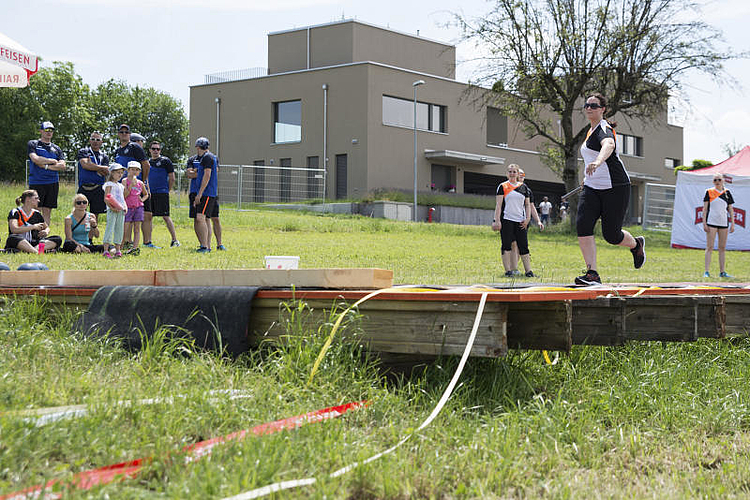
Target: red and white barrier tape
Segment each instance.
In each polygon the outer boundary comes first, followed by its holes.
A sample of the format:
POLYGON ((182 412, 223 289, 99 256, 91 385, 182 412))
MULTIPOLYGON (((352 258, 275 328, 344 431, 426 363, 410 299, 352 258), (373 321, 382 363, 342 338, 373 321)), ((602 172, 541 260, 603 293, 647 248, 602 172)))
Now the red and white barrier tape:
MULTIPOLYGON (((51 500, 61 498, 63 494, 59 492, 51 492, 52 487, 58 484, 66 488, 87 490, 95 486, 107 484, 119 478, 134 477, 139 474, 142 468, 153 460, 150 456, 130 461, 76 473, 71 481, 52 480, 43 485, 34 486, 20 491, 0 496, 0 500, 23 500, 38 499, 51 500)), ((296 416, 259 425, 252 428, 186 446, 181 451, 186 454, 185 463, 192 462, 209 455, 217 444, 243 439, 248 436, 259 436, 273 433, 288 429, 293 429, 309 423, 314 423, 339 417, 348 411, 368 405, 369 401, 359 401, 322 409, 296 416)))
MULTIPOLYGON (((417 432, 428 426, 438 415, 452 393, 459 379, 474 343, 485 305, 488 293, 486 292, 482 294, 472 330, 458 366, 451 380, 433 411, 417 429, 403 438, 395 445, 361 462, 355 462, 329 474, 329 477, 334 478, 342 475, 360 466, 374 461, 394 451, 413 436, 417 432)), ((301 479, 279 482, 271 484, 230 497, 223 498, 223 500, 248 500, 262 497, 280 491, 313 484, 318 480, 313 477, 301 479)))

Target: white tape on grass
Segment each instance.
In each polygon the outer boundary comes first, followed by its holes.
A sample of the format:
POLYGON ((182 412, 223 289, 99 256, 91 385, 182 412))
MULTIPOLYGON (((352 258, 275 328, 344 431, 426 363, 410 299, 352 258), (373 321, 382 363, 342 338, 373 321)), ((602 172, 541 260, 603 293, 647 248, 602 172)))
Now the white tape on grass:
MULTIPOLYGON (((481 297, 472 330, 457 368, 451 380, 439 401, 431 413, 417 429, 402 439, 395 445, 361 462, 355 462, 329 474, 332 479, 347 473, 361 465, 365 465, 393 452, 407 441, 417 432, 425 428, 437 417, 452 393, 461 375, 474 343, 485 305, 488 293, 484 292, 481 297)), ((229 497, 222 500, 248 500, 262 497, 277 492, 302 486, 312 485, 317 481, 315 477, 275 483, 229 497)))
MULTIPOLYGON (((82 417, 88 414, 89 410, 89 405, 71 405, 66 406, 25 410, 17 412, 9 412, 3 415, 4 417, 13 416, 23 416, 25 422, 33 423, 38 427, 40 427, 59 420, 82 417)), ((176 399, 189 397, 185 395, 178 395, 161 398, 151 398, 132 401, 128 400, 120 401, 115 402, 114 406, 119 407, 128 407, 134 405, 145 405, 165 403, 172 404, 176 399)), ((230 400, 250 397, 252 394, 246 391, 234 390, 214 390, 209 392, 210 395, 229 395, 230 400)), ((219 398, 213 398, 208 401, 213 403, 218 402, 219 398)))

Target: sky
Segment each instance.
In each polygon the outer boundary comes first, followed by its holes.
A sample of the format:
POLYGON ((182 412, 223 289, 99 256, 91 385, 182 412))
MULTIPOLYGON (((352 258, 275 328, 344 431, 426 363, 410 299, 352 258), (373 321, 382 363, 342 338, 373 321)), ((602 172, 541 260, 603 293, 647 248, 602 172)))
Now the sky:
MULTIPOLYGON (((470 43, 461 43, 458 29, 447 25, 454 13, 474 18, 490 11, 494 3, 484 0, 383 0, 377 1, 293 0, 143 0, 136 2, 118 2, 110 0, 3 0, 0 9, 0 31, 43 58, 46 66, 57 60, 73 62, 77 73, 92 87, 113 78, 123 80, 132 85, 150 86, 168 93, 182 101, 187 111, 189 100, 189 86, 203 83, 205 74, 267 65, 266 33, 351 18, 369 23, 457 45, 457 79, 468 82, 474 70, 469 62, 475 50, 470 43)), ((718 84, 706 77, 694 74, 684 80, 686 98, 675 102, 671 122, 684 127, 684 164, 699 158, 717 163, 725 159, 724 145, 750 145, 750 59, 727 63, 726 69, 738 84, 718 84)), ((746 0, 704 0, 703 20, 722 31, 726 41, 738 51, 750 51, 750 39, 747 35, 747 21, 750 17, 750 3, 746 0)))

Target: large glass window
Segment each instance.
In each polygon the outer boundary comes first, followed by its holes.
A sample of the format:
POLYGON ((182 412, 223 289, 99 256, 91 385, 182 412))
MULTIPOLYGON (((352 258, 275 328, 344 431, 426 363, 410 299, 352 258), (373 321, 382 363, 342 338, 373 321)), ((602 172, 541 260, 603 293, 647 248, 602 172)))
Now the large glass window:
POLYGON ((642 145, 643 141, 641 137, 624 134, 617 134, 617 138, 616 145, 618 153, 635 156, 643 156, 643 149, 642 145))
POLYGON ((301 141, 301 100, 291 101, 274 103, 274 143, 298 142, 301 141))
MULTIPOLYGON (((410 100, 383 95, 382 107, 384 124, 413 128, 414 126, 414 101, 410 100)), ((416 111, 417 119, 417 129, 439 132, 446 132, 446 107, 441 105, 433 104, 417 101, 416 111)))
POLYGON ((508 124, 507 117, 502 114, 500 110, 492 107, 487 107, 487 117, 486 121, 487 131, 487 144, 492 145, 501 145, 506 146, 508 142, 508 124))

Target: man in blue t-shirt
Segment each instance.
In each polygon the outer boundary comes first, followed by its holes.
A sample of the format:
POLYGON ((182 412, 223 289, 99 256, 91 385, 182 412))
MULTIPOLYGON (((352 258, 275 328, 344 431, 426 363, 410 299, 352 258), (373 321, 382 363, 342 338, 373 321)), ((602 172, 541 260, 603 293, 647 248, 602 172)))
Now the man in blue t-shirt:
POLYGON ((169 158, 161 155, 162 147, 161 143, 157 141, 152 141, 149 147, 149 153, 151 157, 149 161, 151 168, 149 178, 150 182, 151 196, 144 204, 144 241, 151 242, 152 216, 162 216, 172 239, 170 247, 180 247, 173 222, 170 217, 170 208, 169 193, 173 188, 175 180, 174 166, 169 158), (147 233, 146 229, 146 220, 150 221, 147 233))
POLYGON ((207 220, 213 214, 216 201, 218 184, 217 168, 218 164, 216 156, 209 152, 209 140, 204 137, 199 137, 195 144, 197 154, 189 159, 187 163, 187 177, 191 179, 189 199, 190 203, 189 217, 194 219, 194 229, 200 245, 196 252, 207 253, 211 251, 209 244, 210 229, 207 220))
POLYGON ((27 151, 30 161, 28 176, 29 188, 35 190, 39 196, 39 207, 46 223, 50 225, 51 210, 57 207, 57 201, 59 189, 59 179, 58 172, 67 170, 62 150, 51 141, 55 128, 51 121, 43 121, 40 126, 40 139, 27 142, 27 151))
POLYGON ((89 211, 94 214, 98 222, 98 214, 106 213, 106 206, 104 200, 104 196, 103 185, 108 174, 109 157, 105 153, 101 151, 101 147, 103 138, 101 132, 92 132, 89 140, 90 146, 79 150, 77 154, 78 166, 78 193, 86 196, 89 202, 89 211))
POLYGON ((120 147, 115 151, 114 158, 115 162, 121 165, 126 165, 131 161, 138 161, 141 165, 141 173, 137 177, 144 182, 148 191, 150 165, 142 146, 136 143, 131 141, 131 136, 130 127, 126 124, 122 124, 118 129, 118 136, 120 143, 120 147))

